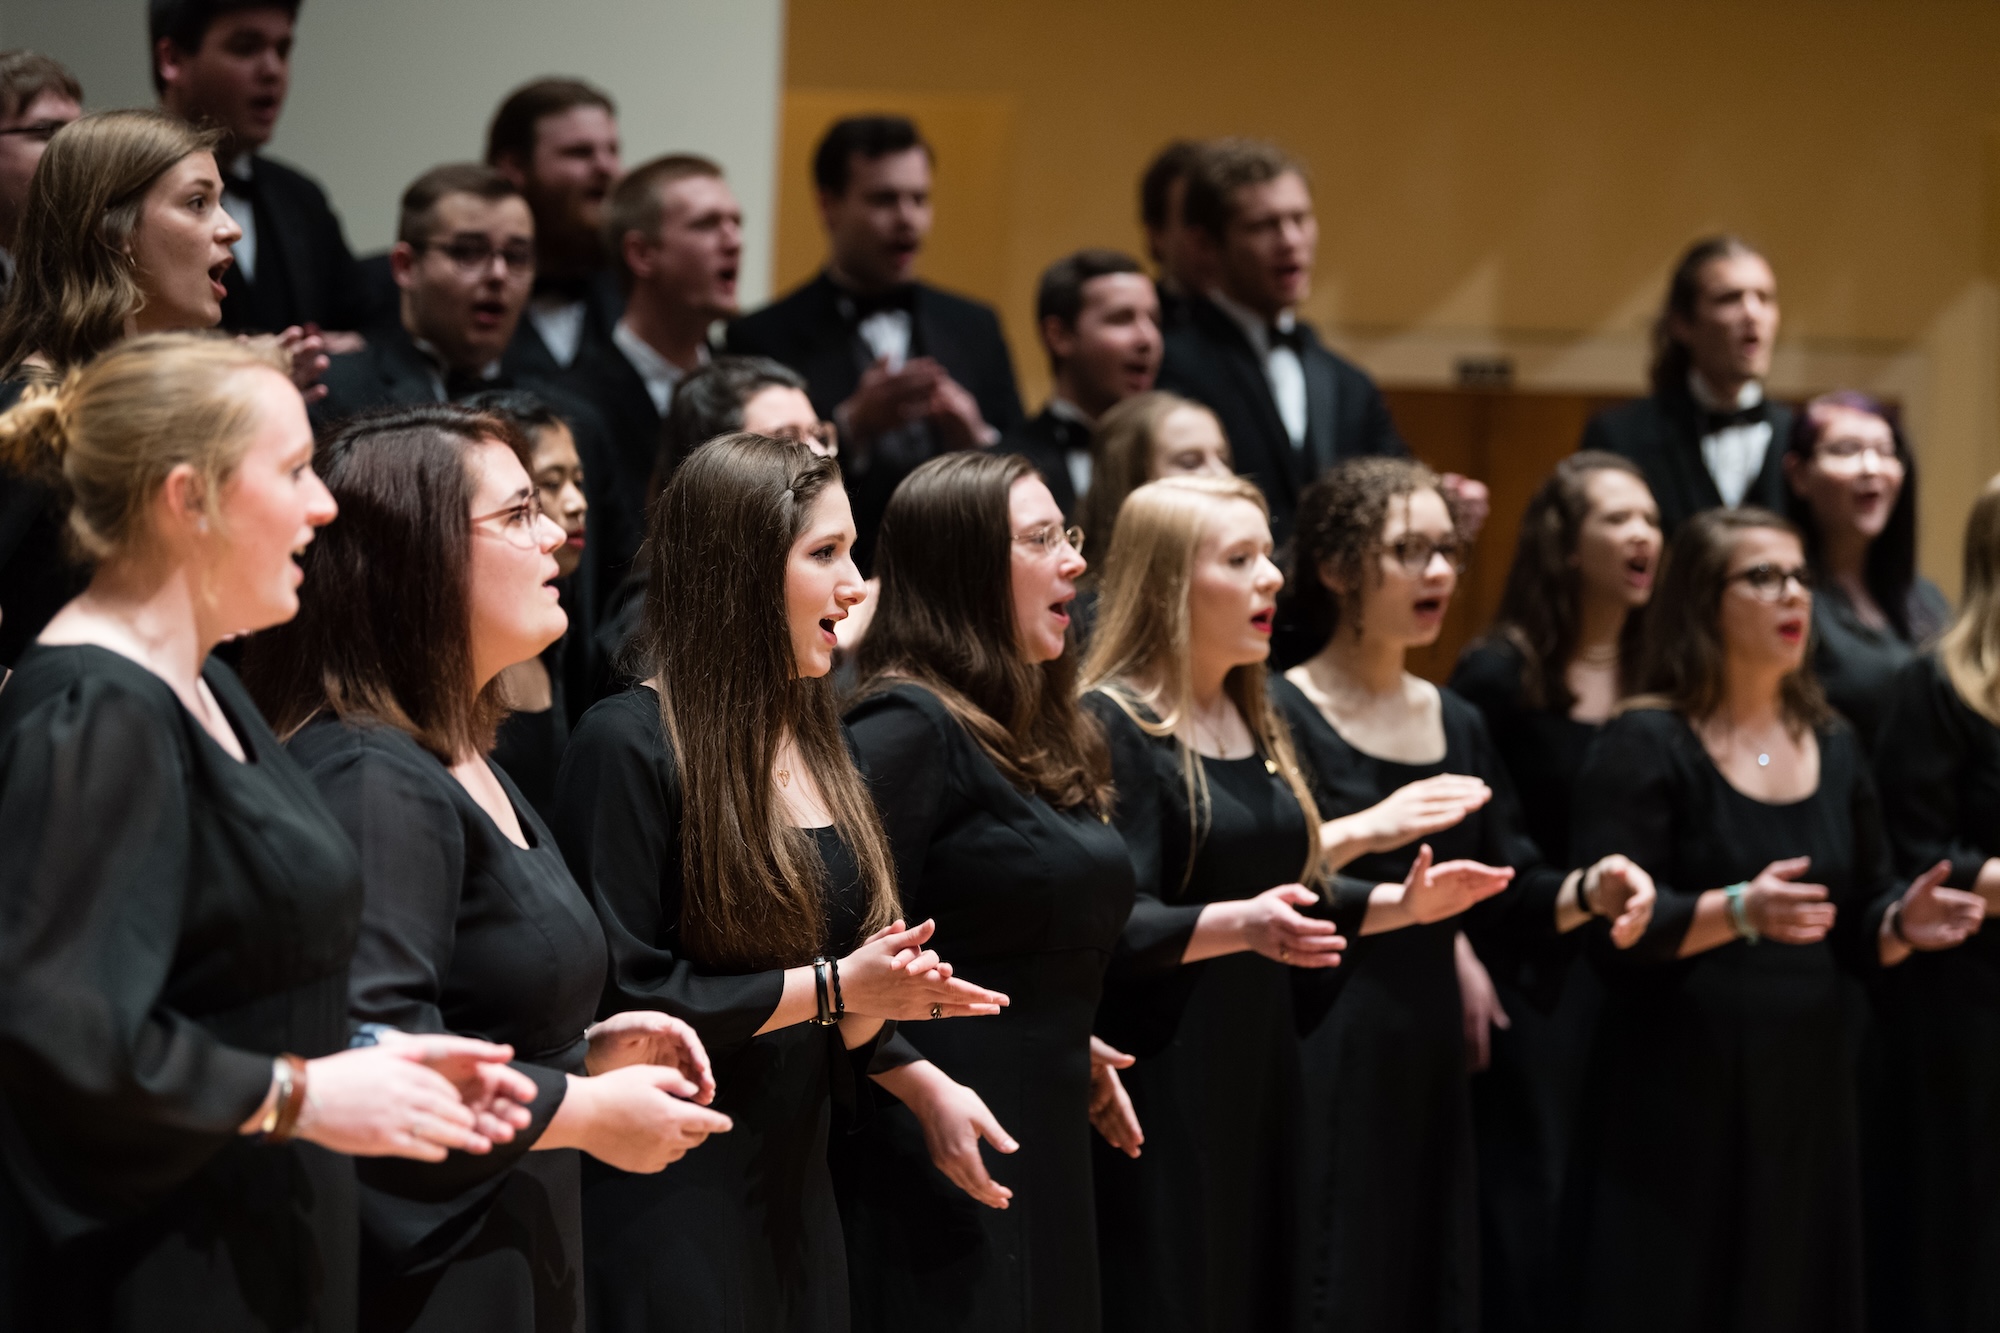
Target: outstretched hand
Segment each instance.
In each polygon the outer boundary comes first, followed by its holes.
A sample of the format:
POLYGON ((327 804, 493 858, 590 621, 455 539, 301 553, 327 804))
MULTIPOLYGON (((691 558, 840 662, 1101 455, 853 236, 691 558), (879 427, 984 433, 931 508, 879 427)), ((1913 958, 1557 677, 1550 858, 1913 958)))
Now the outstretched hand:
POLYGON ((1611 919, 1611 939, 1617 948, 1628 949, 1640 939, 1649 924, 1656 900, 1655 884, 1649 873, 1624 855, 1614 853, 1601 859, 1586 870, 1578 888, 1587 908, 1595 915, 1611 919))
POLYGON ((1243 939, 1253 951, 1290 967, 1325 968, 1339 966, 1346 943, 1333 922, 1305 916, 1296 909, 1320 902, 1319 896, 1298 883, 1271 888, 1241 903, 1243 939))
POLYGON ((676 1068, 695 1089, 689 1098, 705 1106, 713 1102, 715 1082, 710 1058, 694 1029, 682 1019, 658 1011, 640 1010, 620 1012, 586 1029, 586 1071, 593 1076, 629 1065, 646 1064, 676 1068))
POLYGON ((982 1139, 1003 1155, 1018 1151, 1019 1145, 1003 1128, 975 1091, 949 1078, 927 1060, 876 1075, 876 1079, 908 1107, 920 1123, 933 1166, 976 1201, 996 1209, 1007 1209, 1013 1190, 993 1179, 984 1163, 979 1144, 982 1139))
POLYGON ((1412 920, 1421 925, 1457 916, 1477 903, 1502 892, 1511 882, 1515 871, 1510 867, 1494 867, 1470 860, 1456 860, 1434 865, 1432 849, 1426 844, 1421 847, 1404 881, 1403 905, 1412 920))
POLYGON ((951 966, 925 946, 935 929, 935 922, 927 920, 907 929, 901 920, 872 935, 838 963, 845 1011, 865 1017, 902 1021, 998 1014, 1010 1001, 1006 995, 954 977, 951 966))
POLYGON ((1913 880, 1896 906, 1895 936, 1916 951, 1932 951, 1953 948, 1977 933, 1984 921, 1986 902, 1980 894, 1942 887, 1951 870, 1950 861, 1941 861, 1913 880))
POLYGON ((1128 1093, 1124 1088, 1117 1072, 1134 1064, 1136 1058, 1119 1051, 1094 1035, 1090 1038, 1091 1090, 1089 1109, 1090 1122, 1110 1145, 1134 1159, 1139 1157, 1144 1135, 1128 1093))
POLYGON ((1759 936, 1786 944, 1814 944, 1824 939, 1833 926, 1837 912, 1824 885, 1796 882, 1810 869, 1811 857, 1795 857, 1772 862, 1752 880, 1744 892, 1744 913, 1759 936))

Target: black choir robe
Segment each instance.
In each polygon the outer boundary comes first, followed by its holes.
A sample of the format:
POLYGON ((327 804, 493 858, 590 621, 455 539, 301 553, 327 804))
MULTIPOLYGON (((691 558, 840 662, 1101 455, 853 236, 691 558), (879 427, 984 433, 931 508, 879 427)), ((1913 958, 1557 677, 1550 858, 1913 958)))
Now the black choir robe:
POLYGON ((1292 445, 1259 355, 1241 326, 1214 301, 1200 297, 1189 300, 1184 321, 1167 329, 1159 387, 1198 401, 1214 411, 1230 444, 1237 472, 1256 482, 1271 505, 1273 537, 1282 544, 1290 534, 1300 494, 1313 481, 1342 459, 1368 455, 1405 456, 1409 453, 1374 382, 1363 370, 1328 350, 1308 323, 1298 323, 1304 344, 1299 352, 1307 388, 1307 434, 1302 447, 1292 445))
POLYGON ((603 348, 585 348, 559 382, 576 397, 593 406, 607 431, 602 461, 593 466, 586 460, 586 480, 595 586, 607 597, 631 569, 643 540, 662 435, 663 415, 656 407, 644 379, 617 345, 607 341, 603 348))
MULTIPOLYGON (((1703 410, 1684 384, 1601 411, 1588 423, 1579 448, 1611 451, 1640 466, 1659 506, 1663 534, 1670 537, 1680 524, 1696 513, 1723 505, 1722 497, 1702 455, 1703 410)), ((1742 504, 1786 512, 1786 491, 1781 462, 1793 415, 1789 407, 1766 398, 1773 431, 1761 472, 1744 494, 1742 504)))
POLYGON ((225 274, 221 327, 237 333, 279 332, 290 326, 314 323, 327 330, 363 330, 372 322, 365 282, 323 189, 310 176, 259 154, 250 158, 251 172, 246 191, 242 182, 230 181, 231 189, 249 194, 253 202, 256 243, 256 276, 253 282, 233 264, 225 274))
MULTIPOLYGON (((809 395, 821 417, 832 419, 836 408, 853 393, 874 356, 857 332, 859 322, 852 303, 824 272, 763 309, 730 324, 726 349, 732 353, 769 356, 806 377, 809 395)), ((1004 434, 1024 420, 1012 364, 996 312, 989 306, 918 282, 911 289, 912 332, 909 356, 934 358, 975 398, 986 423, 1004 434)), ((845 439, 842 448, 859 540, 855 551, 865 570, 872 558, 874 533, 892 491, 914 465, 866 464, 845 439)), ((943 451, 934 431, 930 455, 943 451)))
POLYGON ((1090 428, 1071 417, 1059 414, 1046 406, 1040 413, 1003 437, 1000 450, 1027 458, 1043 477, 1066 520, 1075 520, 1081 498, 1075 489, 1068 462, 1071 453, 1089 454, 1092 433, 1090 428))

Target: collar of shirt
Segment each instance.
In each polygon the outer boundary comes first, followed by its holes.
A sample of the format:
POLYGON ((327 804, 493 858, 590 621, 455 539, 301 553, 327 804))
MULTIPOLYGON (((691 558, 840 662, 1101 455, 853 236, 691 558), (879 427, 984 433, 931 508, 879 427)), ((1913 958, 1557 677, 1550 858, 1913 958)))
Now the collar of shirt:
POLYGON ((1690 368, 1688 375, 1688 387, 1696 402, 1706 411, 1719 413, 1744 410, 1756 407, 1764 401, 1765 395, 1764 387, 1760 381, 1752 380, 1745 383, 1739 390, 1733 403, 1724 401, 1710 390, 1705 381, 1697 370, 1690 368))
POLYGON ((255 282, 258 252, 255 210, 250 190, 254 170, 251 153, 240 153, 223 168, 224 205, 232 220, 237 223, 242 235, 231 247, 236 267, 246 281, 255 282))
MULTIPOLYGON (((658 412, 664 416, 670 405, 674 391, 688 373, 669 361, 634 331, 626 320, 621 318, 612 331, 612 340, 642 379, 658 412)), ((698 352, 699 365, 707 365, 711 359, 707 345, 703 343, 698 352)))
POLYGON ((1052 395, 1046 403, 1047 410, 1053 415, 1089 430, 1094 429, 1094 422, 1083 410, 1067 400, 1052 395))
POLYGON ((1211 301, 1243 329, 1260 358, 1267 358, 1273 349, 1269 330, 1272 325, 1288 333, 1296 326, 1295 313, 1289 309, 1282 311, 1273 319, 1268 321, 1228 297, 1219 289, 1212 289, 1209 294, 1211 301))
MULTIPOLYGON (((425 360, 431 376, 433 392, 438 402, 446 402, 450 400, 446 390, 446 381, 449 370, 443 357, 433 345, 423 338, 412 336, 412 343, 425 360)), ((500 379, 502 372, 502 362, 497 358, 477 371, 478 378, 485 381, 494 381, 500 379)))

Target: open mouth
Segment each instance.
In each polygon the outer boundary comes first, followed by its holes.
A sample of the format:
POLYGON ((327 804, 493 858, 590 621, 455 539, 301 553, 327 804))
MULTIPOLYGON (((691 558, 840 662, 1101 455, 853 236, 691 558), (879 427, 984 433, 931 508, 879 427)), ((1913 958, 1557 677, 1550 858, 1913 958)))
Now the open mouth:
POLYGON ((1268 608, 1254 614, 1250 619, 1251 626, 1258 632, 1265 635, 1272 633, 1275 615, 1274 608, 1268 608))
POLYGON ((483 300, 473 302, 471 308, 472 317, 475 324, 483 328, 496 328, 506 319, 507 307, 504 302, 483 300))
POLYGON ((818 622, 824 641, 828 647, 837 646, 838 641, 836 628, 838 621, 846 617, 842 615, 821 618, 818 622))
POLYGON ((1048 609, 1053 619, 1066 629, 1070 621, 1070 617, 1067 611, 1071 599, 1065 599, 1050 604, 1048 609))
POLYGON ((1636 586, 1650 586, 1653 574, 1653 562, 1650 556, 1636 555, 1629 558, 1626 563, 1628 582, 1636 586))
POLYGON ((1442 615, 1445 605, 1445 599, 1438 597, 1417 599, 1413 604, 1413 609, 1419 617, 1430 617, 1442 615))
POLYGON ((224 280, 226 273, 233 263, 233 256, 224 259, 210 266, 208 273, 213 295, 220 301, 227 295, 224 280))
POLYGON ((1792 617, 1780 622, 1777 629, 1778 635, 1788 643, 1797 643, 1804 637, 1805 629, 1805 623, 1802 618, 1792 617))

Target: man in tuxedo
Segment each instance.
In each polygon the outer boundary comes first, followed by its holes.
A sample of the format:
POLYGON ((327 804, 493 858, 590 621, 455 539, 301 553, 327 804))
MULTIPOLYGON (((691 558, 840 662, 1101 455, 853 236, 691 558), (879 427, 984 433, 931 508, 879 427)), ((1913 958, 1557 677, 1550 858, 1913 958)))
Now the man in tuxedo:
POLYGON ((11 255, 33 171, 49 141, 57 131, 81 115, 82 90, 74 75, 57 61, 29 50, 0 51, 0 304, 4 302, 11 287, 14 267, 11 255))
POLYGON ((544 388, 542 384, 519 384, 503 370, 502 359, 526 305, 535 270, 534 219, 514 182, 487 166, 468 163, 435 167, 415 180, 402 195, 397 240, 389 253, 400 304, 398 323, 378 330, 360 351, 335 356, 324 378, 329 394, 313 411, 316 418, 329 422, 368 408, 455 400, 481 390, 514 387, 544 388))
POLYGON ((730 326, 729 351, 769 357, 805 375, 816 410, 837 423, 858 533, 857 558, 867 569, 881 515, 895 486, 919 464, 945 450, 991 446, 1022 420, 1018 391, 997 315, 990 307, 914 280, 913 271, 931 227, 932 154, 913 123, 900 116, 865 116, 837 121, 818 144, 813 166, 819 211, 828 239, 828 260, 820 275, 774 303, 730 326))
POLYGON ((486 161, 516 184, 534 215, 537 239, 537 267, 528 309, 508 353, 512 367, 549 377, 609 348, 611 332, 623 307, 602 235, 605 204, 622 172, 616 108, 607 93, 572 79, 541 79, 515 89, 499 106, 489 126, 486 161))
POLYGON ((1655 331, 1651 395, 1599 413, 1587 427, 1580 447, 1617 452, 1640 466, 1654 492, 1666 536, 1697 511, 1720 506, 1757 505, 1782 513, 1787 502, 1781 461, 1793 419, 1790 409, 1767 398, 1765 388, 1780 317, 1774 276, 1767 260, 1739 239, 1722 235, 1696 242, 1677 263, 1655 331))
POLYGON ((1001 447, 1028 458, 1042 474, 1066 519, 1073 518, 1090 479, 1090 435, 1098 417, 1121 400, 1152 388, 1161 360, 1160 306, 1154 287, 1135 260, 1114 250, 1085 249, 1055 262, 1042 274, 1037 295, 1037 326, 1052 369, 1050 400, 1039 414, 1006 436, 1001 447))
POLYGON ((189 122, 214 128, 223 136, 216 154, 224 179, 223 206, 244 232, 232 249, 236 260, 225 276, 222 327, 233 331, 312 334, 324 329, 326 351, 354 350, 368 317, 359 270, 322 188, 309 177, 260 153, 274 132, 286 98, 298 0, 151 0, 149 8, 153 80, 163 108, 189 122))
POLYGON ((1148 165, 1140 180, 1140 216, 1147 240, 1148 253, 1155 266, 1157 291, 1164 327, 1179 323, 1186 314, 1188 299, 1207 290, 1211 276, 1202 266, 1203 253, 1189 238, 1184 209, 1187 181, 1202 153, 1202 143, 1183 139, 1166 144, 1148 165))
POLYGON ((598 408, 611 435, 612 465, 590 476, 594 531, 607 564, 622 570, 641 545, 649 481, 660 449, 662 424, 681 380, 710 361, 709 332, 715 322, 738 313, 737 284, 742 248, 742 212, 718 164, 704 157, 676 153, 637 166, 616 185, 605 207, 605 240, 625 294, 625 311, 611 330, 609 352, 574 365, 568 383, 598 408))

